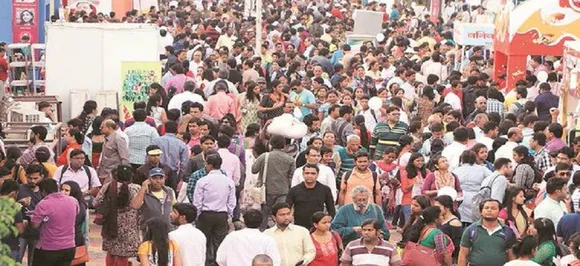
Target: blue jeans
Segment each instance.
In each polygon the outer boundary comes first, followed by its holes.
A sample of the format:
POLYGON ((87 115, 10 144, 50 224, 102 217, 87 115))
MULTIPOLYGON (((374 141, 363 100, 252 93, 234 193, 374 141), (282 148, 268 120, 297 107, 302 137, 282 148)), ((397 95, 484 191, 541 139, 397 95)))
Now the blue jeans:
POLYGON ((10 258, 16 262, 21 262, 20 255, 20 250, 11 250, 10 257, 10 258))
POLYGON ((405 222, 409 221, 411 213, 411 205, 401 205, 401 209, 405 220, 405 222))

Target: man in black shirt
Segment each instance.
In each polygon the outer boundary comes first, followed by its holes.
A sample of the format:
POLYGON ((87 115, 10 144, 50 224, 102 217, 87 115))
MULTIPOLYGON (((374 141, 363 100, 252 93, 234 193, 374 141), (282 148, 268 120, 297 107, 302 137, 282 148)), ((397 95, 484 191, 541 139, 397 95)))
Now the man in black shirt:
POLYGON ((330 188, 317 181, 319 170, 318 166, 314 164, 306 164, 303 168, 303 172, 304 182, 291 188, 287 196, 286 201, 290 206, 294 208, 294 215, 295 219, 294 224, 304 227, 308 229, 312 227, 312 215, 318 211, 324 211, 325 206, 327 211, 331 216, 335 216, 335 211, 334 200, 330 188))
MULTIPOLYGON (((43 196, 37 184, 44 179, 44 170, 42 166, 38 164, 31 164, 26 169, 27 184, 21 184, 17 196, 17 201, 22 204, 22 213, 24 220, 30 221, 30 215, 34 210, 36 206, 43 198, 43 196)), ((39 230, 27 226, 25 230, 20 236, 20 250, 19 255, 21 260, 27 249, 28 249, 28 261, 30 266, 31 264, 34 253, 40 234, 39 230)))

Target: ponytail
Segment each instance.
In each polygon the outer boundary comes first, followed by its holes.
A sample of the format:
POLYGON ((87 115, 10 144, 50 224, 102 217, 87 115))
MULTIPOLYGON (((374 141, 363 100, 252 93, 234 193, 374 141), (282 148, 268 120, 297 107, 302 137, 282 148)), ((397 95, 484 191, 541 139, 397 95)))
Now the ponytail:
POLYGON ((424 209, 422 213, 418 218, 415 224, 412 225, 409 231, 409 235, 408 240, 415 243, 419 241, 422 233, 425 227, 430 224, 435 223, 439 217, 441 213, 441 209, 436 206, 431 206, 424 209))

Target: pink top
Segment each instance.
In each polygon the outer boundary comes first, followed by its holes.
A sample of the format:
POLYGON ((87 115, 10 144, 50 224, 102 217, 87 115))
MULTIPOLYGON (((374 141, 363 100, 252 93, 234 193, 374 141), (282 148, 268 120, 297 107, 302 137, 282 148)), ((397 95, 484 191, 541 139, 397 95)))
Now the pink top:
POLYGON ((67 249, 75 247, 75 226, 76 214, 79 210, 78 201, 74 198, 61 193, 53 193, 48 195, 37 204, 31 219, 31 223, 41 223, 40 237, 36 247, 43 250, 51 251, 67 249))
POLYGON ((316 254, 315 259, 308 265, 313 266, 335 266, 339 264, 338 257, 338 246, 342 246, 342 241, 339 235, 335 232, 331 232, 333 236, 330 242, 324 243, 320 243, 316 241, 312 235, 311 236, 313 242, 316 250, 316 254))
POLYGON ((176 88, 176 94, 178 93, 182 93, 184 90, 184 86, 185 82, 190 81, 194 82, 194 79, 188 77, 184 74, 180 74, 173 76, 165 85, 165 89, 167 93, 169 92, 169 88, 173 86, 174 87, 176 88))
POLYGON ((235 114, 236 112, 236 105, 234 100, 228 95, 224 91, 220 91, 214 95, 209 97, 208 101, 206 103, 206 113, 211 117, 217 120, 222 119, 224 115, 228 113, 235 114))
MULTIPOLYGON (((438 188, 437 185, 435 181, 435 174, 433 173, 429 173, 423 181, 422 190, 423 194, 425 191, 434 190, 439 190, 441 187, 438 188)), ((453 175, 454 181, 454 187, 457 192, 457 193, 461 193, 462 191, 458 178, 455 174, 451 173, 453 175)), ((434 199, 434 196, 430 197, 434 199)))

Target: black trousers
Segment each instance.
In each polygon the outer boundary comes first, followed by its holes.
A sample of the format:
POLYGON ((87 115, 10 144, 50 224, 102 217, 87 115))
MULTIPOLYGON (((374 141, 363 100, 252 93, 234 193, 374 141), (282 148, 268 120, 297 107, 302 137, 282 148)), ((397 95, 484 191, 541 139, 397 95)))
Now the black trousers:
POLYGON ((60 250, 51 251, 43 250, 37 248, 34 253, 32 266, 69 266, 74 258, 75 252, 75 248, 60 250))
POLYGON ((207 239, 206 246, 206 265, 217 265, 216 260, 217 249, 224 239, 229 232, 228 218, 228 214, 224 212, 202 211, 196 223, 198 229, 203 232, 207 239))

